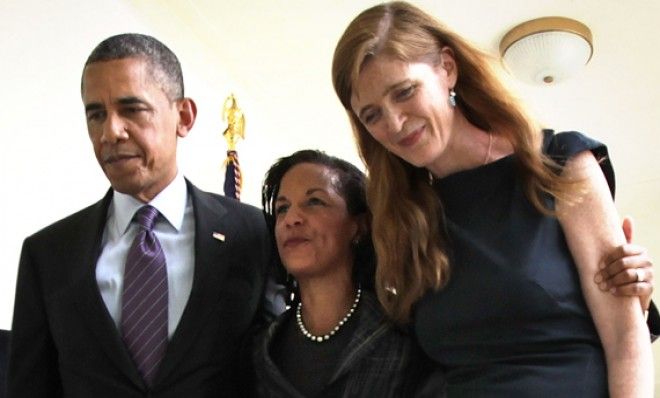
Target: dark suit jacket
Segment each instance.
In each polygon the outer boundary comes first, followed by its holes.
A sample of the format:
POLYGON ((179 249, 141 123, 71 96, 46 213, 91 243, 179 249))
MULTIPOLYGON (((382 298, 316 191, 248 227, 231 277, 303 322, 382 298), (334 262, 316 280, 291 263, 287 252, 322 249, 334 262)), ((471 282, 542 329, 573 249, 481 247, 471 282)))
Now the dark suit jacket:
POLYGON ((249 362, 249 349, 245 345, 263 315, 262 300, 271 247, 263 216, 258 209, 218 195, 202 192, 187 182, 193 205, 195 221, 195 254, 194 277, 191 294, 179 324, 170 342, 151 391, 147 389, 129 355, 100 295, 95 277, 95 267, 102 248, 101 241, 112 190, 99 202, 52 225, 27 238, 23 245, 18 274, 8 376, 9 397, 17 398, 32 397, 178 397, 245 396, 243 388, 252 386, 250 372, 242 366, 249 362), (225 242, 213 238, 214 231, 225 235, 225 242))
POLYGON ((8 347, 10 335, 9 331, 5 330, 0 330, 0 398, 4 398, 6 395, 6 374, 8 351, 8 347))

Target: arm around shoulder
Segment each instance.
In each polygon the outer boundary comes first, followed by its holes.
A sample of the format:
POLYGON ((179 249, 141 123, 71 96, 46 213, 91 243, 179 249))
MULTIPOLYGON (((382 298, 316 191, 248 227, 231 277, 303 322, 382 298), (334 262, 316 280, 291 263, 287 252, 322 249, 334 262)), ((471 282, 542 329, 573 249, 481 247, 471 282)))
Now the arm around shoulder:
POLYGON ((649 328, 651 337, 651 341, 654 342, 660 337, 660 313, 657 307, 652 300, 649 307, 647 317, 647 324, 649 328))
POLYGON ((567 163, 563 172, 567 177, 580 181, 580 191, 572 202, 557 200, 557 215, 564 231, 568 245, 577 267, 584 296, 602 342, 607 363, 609 391, 611 397, 653 397, 653 363, 647 327, 637 297, 617 297, 602 291, 592 281, 592 277, 604 264, 606 256, 617 246, 626 242, 620 227, 620 221, 606 182, 596 159, 590 151, 585 151, 578 154, 567 163))

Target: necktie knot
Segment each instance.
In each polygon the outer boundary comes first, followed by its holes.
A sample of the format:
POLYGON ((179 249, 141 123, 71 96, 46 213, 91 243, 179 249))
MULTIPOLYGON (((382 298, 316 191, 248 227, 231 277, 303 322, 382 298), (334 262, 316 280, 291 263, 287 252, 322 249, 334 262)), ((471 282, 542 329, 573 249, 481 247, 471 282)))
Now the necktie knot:
POLYGON ((154 225, 159 212, 154 206, 147 205, 140 208, 137 212, 135 216, 135 220, 139 225, 142 228, 148 231, 153 230, 154 225))

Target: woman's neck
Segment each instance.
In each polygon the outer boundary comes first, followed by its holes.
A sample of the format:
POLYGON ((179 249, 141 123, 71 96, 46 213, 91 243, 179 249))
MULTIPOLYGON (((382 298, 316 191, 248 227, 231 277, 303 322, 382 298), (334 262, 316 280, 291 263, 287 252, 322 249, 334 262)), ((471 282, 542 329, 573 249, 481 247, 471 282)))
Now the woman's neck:
POLYGON ((300 293, 302 305, 302 316, 304 325, 309 332, 316 335, 326 334, 330 331, 345 317, 352 306, 355 299, 356 289, 350 277, 341 277, 339 278, 318 278, 307 280, 299 281, 300 293))
POLYGON ((512 148, 508 141, 501 133, 485 131, 470 123, 460 112, 456 112, 449 141, 440 155, 427 168, 435 177, 440 178, 462 171, 475 168, 491 162, 511 153, 512 148))

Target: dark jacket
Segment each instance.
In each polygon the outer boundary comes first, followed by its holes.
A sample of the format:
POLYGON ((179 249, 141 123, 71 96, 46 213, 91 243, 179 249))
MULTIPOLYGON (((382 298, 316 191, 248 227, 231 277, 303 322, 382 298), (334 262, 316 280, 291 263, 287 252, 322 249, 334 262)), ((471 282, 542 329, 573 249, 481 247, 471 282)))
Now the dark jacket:
POLYGON ((271 246, 262 214, 258 209, 221 196, 203 192, 188 183, 188 191, 192 198, 195 223, 194 247, 195 251, 194 277, 191 293, 177 328, 168 345, 166 354, 155 378, 153 389, 149 389, 142 380, 100 295, 95 276, 96 263, 101 251, 102 237, 112 190, 99 202, 40 231, 26 239, 23 246, 18 274, 8 376, 8 391, 11 398, 42 397, 106 397, 139 398, 244 396, 242 389, 253 384, 246 367, 240 368, 239 363, 250 363, 250 350, 240 351, 260 316, 271 246), (214 238, 215 231, 226 236, 223 241, 214 238))
MULTIPOLYGON (((356 319, 359 323, 350 343, 344 350, 335 372, 319 397, 407 397, 412 396, 420 378, 428 371, 426 358, 421 353, 412 339, 391 324, 387 322, 374 295, 364 291, 360 304, 361 308, 356 319)), ((283 376, 270 355, 270 346, 275 335, 289 318, 295 316, 293 308, 280 316, 271 326, 256 338, 254 359, 257 376, 257 388, 262 397, 298 398, 303 396, 283 376)))

